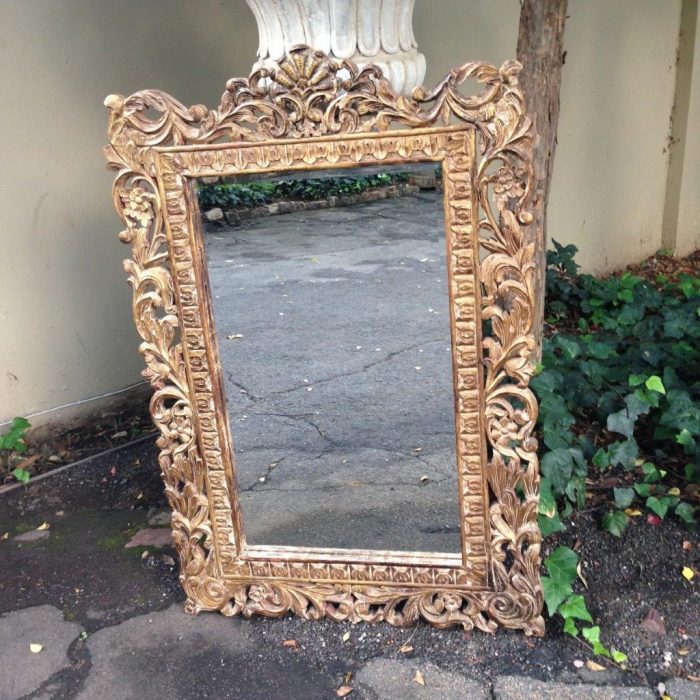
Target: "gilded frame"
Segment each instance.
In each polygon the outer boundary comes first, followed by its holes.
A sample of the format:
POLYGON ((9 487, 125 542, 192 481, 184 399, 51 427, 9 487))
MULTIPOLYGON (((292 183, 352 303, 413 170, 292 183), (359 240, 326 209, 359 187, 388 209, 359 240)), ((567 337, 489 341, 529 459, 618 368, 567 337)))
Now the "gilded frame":
POLYGON ((133 313, 147 367, 144 374, 155 390, 149 406, 159 433, 159 462, 172 515, 173 534, 189 613, 215 609, 225 614, 278 616, 290 611, 307 618, 412 624, 420 617, 439 627, 455 625, 492 632, 500 625, 540 636, 544 631, 539 575, 541 538, 537 524, 539 489, 537 443, 532 436, 538 405, 528 385, 532 372, 535 253, 523 230, 533 222, 525 207, 532 185, 531 128, 517 84, 518 63, 508 62, 499 69, 479 62, 457 67, 430 93, 417 89, 411 99, 397 96, 375 65, 361 69, 305 47, 296 47, 274 68, 229 81, 218 109, 187 108, 164 93, 151 90, 105 100, 110 111, 108 163, 117 173, 112 197, 125 226, 119 238, 132 246, 132 258, 124 262, 133 291, 133 313), (443 164, 462 549, 461 555, 246 545, 237 497, 233 457, 207 283, 194 178, 215 175, 397 162, 429 159, 443 164), (470 77, 486 86, 479 95, 464 97, 457 88, 470 77))

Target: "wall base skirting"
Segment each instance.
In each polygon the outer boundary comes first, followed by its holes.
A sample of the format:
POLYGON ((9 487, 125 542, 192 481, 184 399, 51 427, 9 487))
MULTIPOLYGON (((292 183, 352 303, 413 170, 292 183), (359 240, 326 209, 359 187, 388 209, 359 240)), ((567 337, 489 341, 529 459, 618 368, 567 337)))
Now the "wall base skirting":
MULTIPOLYGON (((88 428, 109 416, 129 412, 145 412, 152 392, 148 383, 142 382, 125 389, 108 395, 91 398, 26 416, 31 425, 28 435, 29 442, 50 442, 69 431, 79 428, 88 428)), ((0 425, 0 432, 4 432, 11 419, 0 425)))

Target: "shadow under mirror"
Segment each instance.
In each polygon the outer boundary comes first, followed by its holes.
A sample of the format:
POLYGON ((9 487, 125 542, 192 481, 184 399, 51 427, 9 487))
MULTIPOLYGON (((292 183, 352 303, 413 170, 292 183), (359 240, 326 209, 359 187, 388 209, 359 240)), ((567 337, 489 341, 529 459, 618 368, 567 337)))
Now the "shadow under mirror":
POLYGON ((440 167, 433 162, 402 165, 255 176, 199 181, 198 189, 217 339, 226 392, 246 540, 249 544, 459 553, 460 547, 448 293, 440 167))

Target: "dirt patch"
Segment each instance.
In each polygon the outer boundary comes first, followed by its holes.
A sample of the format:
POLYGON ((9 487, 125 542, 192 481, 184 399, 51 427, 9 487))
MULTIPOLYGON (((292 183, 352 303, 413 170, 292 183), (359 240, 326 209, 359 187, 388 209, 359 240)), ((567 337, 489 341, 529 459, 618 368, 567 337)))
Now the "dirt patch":
POLYGON ((128 443, 145 435, 155 435, 155 430, 148 411, 148 401, 137 401, 109 412, 102 412, 80 425, 65 431, 47 433, 41 429, 33 437, 31 429, 26 440, 28 448, 25 452, 11 455, 7 458, 0 457, 0 486, 18 483, 11 471, 17 468, 26 469, 32 477, 128 443))
MULTIPOLYGON (((683 274, 700 278, 700 249, 685 257, 677 258, 666 254, 662 251, 638 264, 627 267, 626 271, 657 284, 657 279, 660 274, 666 277, 668 282, 678 282, 683 274)), ((612 274, 618 276, 626 270, 622 270, 612 274)))

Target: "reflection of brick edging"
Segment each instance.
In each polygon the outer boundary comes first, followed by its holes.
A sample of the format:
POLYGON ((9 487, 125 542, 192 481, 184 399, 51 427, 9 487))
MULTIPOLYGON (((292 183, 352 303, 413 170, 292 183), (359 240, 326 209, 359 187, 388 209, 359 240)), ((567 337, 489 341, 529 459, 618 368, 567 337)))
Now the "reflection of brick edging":
POLYGON ((422 178, 416 183, 404 183, 366 190, 357 194, 338 196, 332 196, 320 200, 280 201, 257 207, 246 209, 232 209, 224 211, 220 208, 213 208, 205 213, 205 219, 211 223, 223 223, 224 218, 229 225, 235 225, 248 220, 274 215, 306 210, 313 210, 337 207, 349 206, 361 203, 414 195, 424 189, 435 189, 442 185, 433 178, 422 178))

